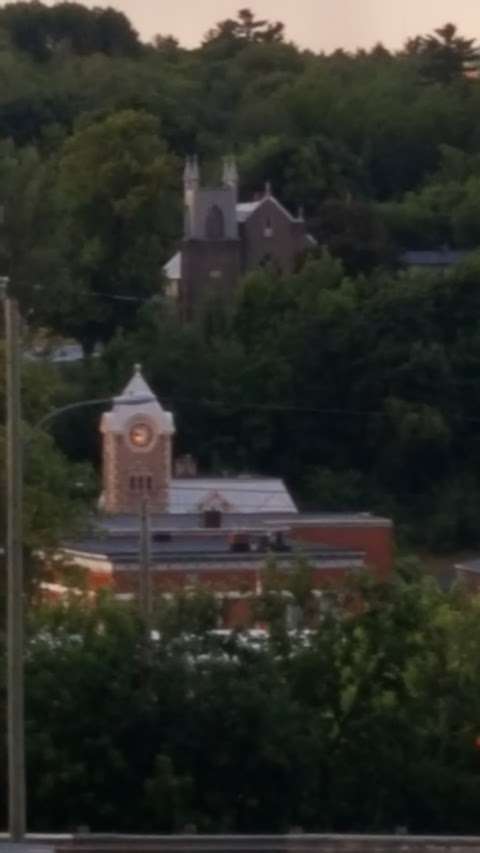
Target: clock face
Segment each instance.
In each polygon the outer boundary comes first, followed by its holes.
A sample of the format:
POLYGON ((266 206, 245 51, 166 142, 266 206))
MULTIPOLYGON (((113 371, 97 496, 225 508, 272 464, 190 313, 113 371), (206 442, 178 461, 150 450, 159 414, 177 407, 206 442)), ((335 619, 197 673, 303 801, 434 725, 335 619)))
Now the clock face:
POLYGON ((146 423, 142 422, 138 422, 130 428, 129 437, 132 445, 137 448, 147 448, 152 443, 153 437, 153 432, 150 426, 146 423))

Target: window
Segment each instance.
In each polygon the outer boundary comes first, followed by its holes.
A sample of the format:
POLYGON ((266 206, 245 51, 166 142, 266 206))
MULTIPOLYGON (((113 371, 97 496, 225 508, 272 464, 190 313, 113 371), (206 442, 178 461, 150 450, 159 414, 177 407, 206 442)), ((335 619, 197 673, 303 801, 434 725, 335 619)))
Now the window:
POLYGON ((274 232, 271 220, 269 217, 266 218, 264 229, 264 236, 265 238, 269 238, 273 237, 274 232))
POLYGON ((131 491, 137 491, 142 492, 143 490, 152 491, 152 476, 130 476, 129 481, 129 486, 131 491))
POLYGON ((222 525, 222 515, 220 511, 214 509, 212 510, 206 510, 204 513, 204 524, 205 528, 213 529, 214 528, 219 529, 222 525))
POLYGON ((225 221, 223 212, 217 205, 213 205, 208 213, 206 221, 206 238, 212 240, 222 240, 225 236, 225 221))

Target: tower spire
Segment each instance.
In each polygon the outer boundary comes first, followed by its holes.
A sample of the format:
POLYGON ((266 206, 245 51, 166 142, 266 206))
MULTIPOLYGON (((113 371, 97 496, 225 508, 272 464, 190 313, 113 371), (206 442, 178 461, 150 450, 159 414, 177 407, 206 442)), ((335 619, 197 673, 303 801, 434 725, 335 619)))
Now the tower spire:
POLYGON ((236 190, 238 186, 238 171, 235 157, 232 155, 228 155, 223 158, 223 182, 224 186, 228 186, 236 190))
POLYGON ((191 189, 198 188, 200 177, 199 165, 197 155, 192 156, 187 156, 186 158, 184 172, 184 183, 185 189, 191 189))

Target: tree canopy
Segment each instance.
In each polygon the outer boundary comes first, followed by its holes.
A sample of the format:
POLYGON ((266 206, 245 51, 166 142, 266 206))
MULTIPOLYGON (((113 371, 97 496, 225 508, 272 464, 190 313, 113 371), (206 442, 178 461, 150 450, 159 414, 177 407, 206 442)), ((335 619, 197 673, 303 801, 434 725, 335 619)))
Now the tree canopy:
MULTIPOLYGON (((194 451, 207 471, 256 469, 285 476, 301 501, 317 506, 374 508, 392 513, 404 531, 435 547, 475 545, 479 540, 474 521, 478 503, 475 371, 477 364, 475 253, 480 240, 478 129, 480 82, 475 78, 478 44, 448 23, 429 35, 414 36, 397 54, 379 45, 369 51, 312 53, 290 42, 282 24, 258 18, 249 8, 209 29, 202 45, 189 51, 162 32, 150 45, 141 43, 125 16, 110 9, 87 9, 78 3, 18 3, 0 9, 0 200, 5 212, 0 243, 0 267, 7 273, 33 328, 78 340, 89 354, 100 341, 106 348, 104 358, 69 373, 70 392, 82 395, 122 386, 135 360, 143 360, 160 399, 171 400, 179 421, 179 446, 194 451), (249 199, 269 180, 277 197, 293 212, 303 205, 309 231, 318 241, 318 251, 292 275, 280 278, 271 270, 259 271, 244 282, 230 314, 211 304, 203 323, 181 327, 164 296, 161 269, 181 238, 181 175, 183 158, 197 152, 207 173, 225 152, 235 152, 239 164, 241 201, 249 199), (473 251, 471 259, 449 273, 402 269, 405 249, 473 251), (286 459, 285 434, 300 436, 286 459)), ((76 461, 97 460, 93 420, 78 416, 55 429, 63 451, 76 461)))
MULTIPOLYGON (((459 589, 443 594, 431 579, 421 579, 414 568, 404 566, 394 581, 383 585, 364 578, 348 593, 363 602, 352 611, 340 604, 346 590, 329 595, 316 629, 287 632, 276 608, 262 611, 265 622, 276 619, 276 630, 260 639, 241 632, 227 635, 212 630, 215 602, 191 593, 156 612, 155 623, 161 639, 151 646, 147 660, 137 612, 103 597, 95 603, 83 601, 31 611, 29 622, 26 697, 30 830, 67 832, 82 824, 94 831, 164 833, 194 827, 200 832, 287 833, 297 826, 308 832, 354 831, 391 832, 399 824, 416 833, 474 833, 478 831, 478 751, 479 603, 459 589)), ((307 614, 308 596, 297 594, 297 606, 307 614)))

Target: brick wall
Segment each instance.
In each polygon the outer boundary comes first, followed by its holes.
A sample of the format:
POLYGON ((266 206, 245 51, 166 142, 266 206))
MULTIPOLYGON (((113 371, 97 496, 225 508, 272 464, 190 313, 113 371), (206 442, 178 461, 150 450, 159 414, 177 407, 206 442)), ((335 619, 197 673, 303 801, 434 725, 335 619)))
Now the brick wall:
POLYGON ((367 519, 363 524, 361 520, 352 522, 321 521, 298 525, 293 527, 292 536, 299 541, 340 547, 364 552, 367 566, 373 569, 379 577, 387 577, 393 569, 394 555, 393 524, 379 519, 378 521, 367 519))
POLYGON ((151 510, 161 512, 166 509, 168 498, 168 486, 171 476, 171 438, 165 435, 158 436, 151 449, 144 451, 135 450, 129 446, 128 441, 124 435, 106 433, 103 439, 104 469, 104 488, 105 510, 110 513, 138 513, 142 498, 147 498, 151 510), (142 492, 130 489, 130 480, 131 476, 147 478, 151 476, 151 490, 142 492))
POLYGON ((290 272, 294 269, 296 259, 306 247, 305 233, 305 223, 292 220, 273 200, 267 199, 247 220, 242 227, 242 269, 247 271, 258 267, 269 254, 272 258, 272 262, 284 273, 290 272))

